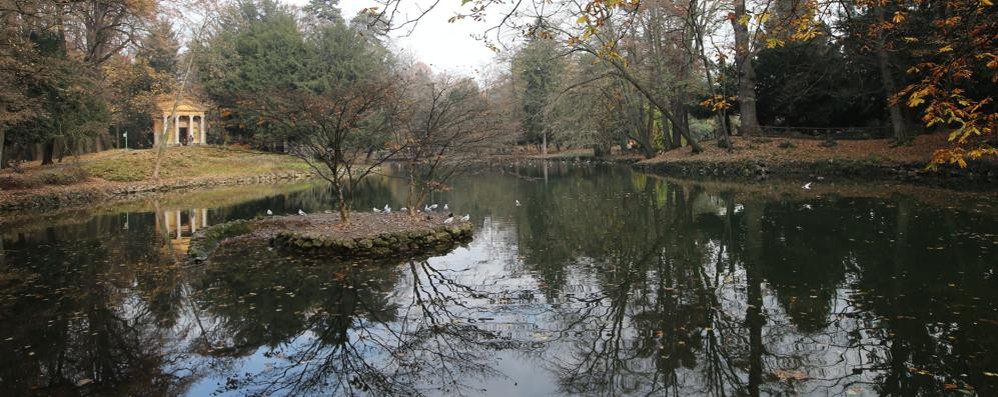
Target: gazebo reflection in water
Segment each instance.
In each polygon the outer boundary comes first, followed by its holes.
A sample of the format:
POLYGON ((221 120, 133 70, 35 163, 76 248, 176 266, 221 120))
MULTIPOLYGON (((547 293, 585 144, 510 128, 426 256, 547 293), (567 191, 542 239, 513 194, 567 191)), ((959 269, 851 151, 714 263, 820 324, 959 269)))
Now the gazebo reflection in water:
POLYGON ((209 226, 208 213, 208 208, 182 209, 163 209, 161 208, 156 215, 156 230, 160 231, 169 241, 175 252, 182 253, 186 253, 192 236, 198 230, 209 226))

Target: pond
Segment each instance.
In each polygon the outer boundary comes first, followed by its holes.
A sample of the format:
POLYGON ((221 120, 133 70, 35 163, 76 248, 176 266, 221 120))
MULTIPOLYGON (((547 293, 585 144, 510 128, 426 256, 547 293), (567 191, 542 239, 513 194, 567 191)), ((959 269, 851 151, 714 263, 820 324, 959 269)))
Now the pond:
MULTIPOLYGON (((643 175, 618 166, 561 163, 522 164, 457 179, 451 191, 435 194, 432 201, 471 216, 476 228, 474 241, 439 258, 381 263, 289 258, 263 245, 230 247, 206 264, 190 266, 179 262, 193 231, 225 221, 274 213, 314 212, 334 208, 328 187, 313 184, 230 188, 5 220, 0 233, 0 395, 463 395, 504 396, 590 395, 998 395, 998 201, 993 194, 817 181, 813 190, 802 190, 799 183, 697 183, 643 175)), ((361 210, 403 203, 405 188, 398 179, 383 178, 364 185, 355 206, 361 210)))

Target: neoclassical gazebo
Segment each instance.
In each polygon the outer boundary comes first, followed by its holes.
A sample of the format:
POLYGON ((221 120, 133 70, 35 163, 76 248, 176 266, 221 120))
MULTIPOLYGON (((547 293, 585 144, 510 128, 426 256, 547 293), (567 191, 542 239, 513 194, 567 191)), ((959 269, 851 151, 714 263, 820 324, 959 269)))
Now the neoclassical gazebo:
POLYGON ((205 106, 189 99, 183 99, 178 103, 174 112, 174 96, 162 97, 156 104, 156 110, 152 116, 153 120, 153 127, 154 145, 158 145, 165 123, 168 127, 166 143, 170 145, 187 145, 204 144, 206 140, 207 126, 205 118, 205 106))

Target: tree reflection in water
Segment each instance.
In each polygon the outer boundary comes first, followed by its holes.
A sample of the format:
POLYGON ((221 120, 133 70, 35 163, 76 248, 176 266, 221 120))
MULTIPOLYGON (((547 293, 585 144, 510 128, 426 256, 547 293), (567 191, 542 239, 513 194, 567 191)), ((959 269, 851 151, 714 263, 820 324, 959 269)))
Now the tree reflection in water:
POLYGON ((97 239, 91 236, 105 236, 108 230, 122 230, 124 219, 106 215, 81 224, 24 231, 14 235, 3 235, 5 252, 0 305, 0 332, 4 339, 0 344, 0 394, 9 396, 38 394, 171 395, 182 394, 188 385, 198 379, 189 371, 186 353, 169 342, 175 337, 176 280, 179 268, 163 261, 153 243, 155 232, 151 221, 132 231, 147 237, 138 241, 122 237, 97 239))
MULTIPOLYGON (((150 202, 142 211, 66 219, 0 231, 0 395, 63 394, 138 395, 293 395, 534 394, 735 396, 742 395, 998 395, 998 275, 993 264, 998 207, 982 199, 933 205, 916 196, 773 195, 768 186, 720 185, 650 178, 621 168, 551 164, 548 170, 526 163, 508 167, 512 172, 456 180, 453 191, 441 193, 433 200, 471 214, 478 228, 472 245, 443 257, 397 263, 341 263, 287 258, 263 245, 230 245, 218 260, 196 268, 178 265, 177 224, 183 241, 191 218, 220 222, 274 212, 322 211, 331 197, 325 186, 214 206, 227 192, 209 195, 203 200, 150 202), (209 209, 193 211, 177 223, 161 216, 170 208, 209 209)), ((388 179, 367 185, 357 204, 361 209, 399 201, 406 188, 388 179)))
POLYGON ((544 213, 525 212, 517 221, 523 238, 519 240, 526 264, 547 280, 545 294, 553 299, 566 295, 550 331, 563 336, 546 350, 543 360, 559 378, 562 393, 594 395, 649 394, 668 395, 874 394, 891 395, 936 394, 942 389, 989 396, 996 382, 987 375, 995 363, 988 347, 997 342, 993 318, 995 290, 990 287, 987 247, 954 239, 961 229, 994 230, 964 214, 923 208, 917 226, 910 198, 901 197, 891 201, 829 197, 817 202, 783 202, 740 196, 737 191, 705 191, 697 185, 667 184, 653 178, 596 176, 531 191, 530 203, 548 203, 556 198, 588 208, 583 217, 575 215, 576 208, 542 205, 544 213), (931 247, 941 244, 957 255, 961 271, 941 274, 936 264, 950 261, 931 247), (910 250, 930 248, 925 256, 912 261, 910 250), (949 230, 932 227, 941 213, 949 230), (602 204, 607 196, 619 197, 619 205, 602 204), (582 298, 564 291, 593 290, 582 298), (558 236, 554 242, 536 236, 558 236), (929 285, 937 291, 919 291, 929 285))
POLYGON ((256 395, 357 394, 362 392, 377 395, 420 395, 429 391, 455 395, 471 391, 468 381, 497 375, 491 352, 506 346, 495 333, 479 327, 461 302, 482 295, 472 287, 460 284, 425 260, 396 263, 332 263, 316 259, 282 257, 262 245, 243 244, 225 249, 214 257, 197 286, 196 305, 202 309, 203 328, 197 343, 202 352, 220 358, 237 358, 259 353, 267 363, 262 370, 226 379, 225 389, 256 395))

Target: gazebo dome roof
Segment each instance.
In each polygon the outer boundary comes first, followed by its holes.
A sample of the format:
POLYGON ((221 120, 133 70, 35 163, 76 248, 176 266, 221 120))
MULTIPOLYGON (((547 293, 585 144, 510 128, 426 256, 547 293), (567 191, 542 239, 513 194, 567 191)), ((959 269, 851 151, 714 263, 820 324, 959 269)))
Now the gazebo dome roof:
MULTIPOLYGON (((177 105, 176 111, 179 113, 201 113, 206 111, 204 105, 201 104, 187 97, 181 99, 177 105)), ((175 99, 175 96, 171 95, 164 95, 157 98, 156 105, 159 111, 164 114, 168 114, 172 112, 175 99)))

